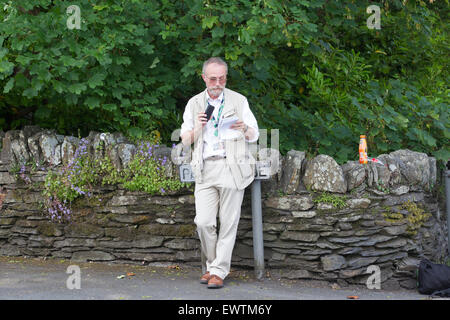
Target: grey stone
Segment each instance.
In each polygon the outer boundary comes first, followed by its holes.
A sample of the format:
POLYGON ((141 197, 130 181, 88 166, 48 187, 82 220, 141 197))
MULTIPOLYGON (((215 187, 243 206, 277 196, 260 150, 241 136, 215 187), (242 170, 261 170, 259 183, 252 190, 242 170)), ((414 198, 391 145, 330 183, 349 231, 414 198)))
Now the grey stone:
POLYGON ((302 151, 290 150, 287 154, 285 158, 284 165, 280 185, 283 192, 287 194, 291 194, 297 191, 298 186, 300 182, 301 173, 302 169, 302 163, 305 158, 306 153, 302 151))
POLYGON ((422 193, 408 193, 400 196, 391 196, 387 198, 382 202, 382 206, 393 207, 391 206, 401 205, 406 202, 409 201, 416 202, 420 202, 424 200, 424 194, 422 193))
POLYGON ((392 239, 395 237, 389 236, 377 235, 371 237, 366 240, 358 242, 357 243, 358 246, 372 246, 378 243, 387 241, 392 239))
POLYGON ((313 275, 307 270, 292 270, 285 273, 283 273, 282 276, 283 278, 294 279, 308 279, 313 278, 313 275))
POLYGON ((435 187, 436 186, 437 176, 437 171, 436 160, 434 157, 428 157, 430 170, 429 185, 429 189, 431 189, 435 187))
POLYGON ((377 261, 378 259, 378 257, 356 257, 358 258, 354 258, 350 259, 347 261, 349 270, 350 269, 355 269, 370 265, 377 261))
POLYGON ((284 210, 295 210, 293 211, 302 210, 306 210, 311 209, 314 205, 311 195, 288 195, 290 196, 276 197, 271 197, 264 201, 264 205, 267 207, 272 208, 284 210))
POLYGON ((385 163, 388 155, 381 155, 376 158, 383 162, 383 165, 379 163, 369 162, 366 167, 366 171, 368 176, 370 175, 373 179, 373 181, 368 183, 369 186, 376 186, 381 187, 384 189, 388 188, 391 176, 391 173, 388 167, 385 163), (370 173, 367 171, 371 171, 370 173))
POLYGON ((407 244, 407 240, 403 238, 400 238, 396 239, 381 243, 377 244, 376 243, 376 247, 381 248, 399 248, 403 247, 407 244))
POLYGON ((27 162, 31 159, 31 155, 29 151, 27 142, 28 136, 26 135, 30 133, 31 132, 26 132, 22 130, 18 130, 18 135, 15 139, 11 141, 11 147, 12 151, 14 154, 18 164, 24 164, 27 162))
MULTIPOLYGON (((163 244, 164 238, 165 237, 159 236, 145 236, 133 241, 131 245, 132 246, 138 248, 146 248, 159 247, 163 244)), ((184 249, 190 249, 190 241, 189 239, 185 239, 185 243, 183 243, 184 249)), ((174 243, 173 241, 173 246, 175 246, 176 240, 174 243)), ((182 249, 182 247, 178 247, 178 249, 182 249)), ((171 246, 166 246, 169 247, 171 246)))
POLYGON ((391 193, 398 196, 401 195, 405 194, 409 192, 409 186, 408 186, 402 185, 404 186, 399 186, 391 190, 391 193))
POLYGON ((334 205, 330 203, 328 203, 321 202, 317 204, 317 209, 322 211, 327 210, 329 211, 332 210, 334 211, 335 209, 334 205))
POLYGON ((327 239, 327 240, 334 243, 348 244, 353 243, 359 243, 362 241, 370 239, 367 237, 341 237, 343 238, 337 237, 331 237, 327 239))
POLYGON ((200 243, 198 240, 192 239, 174 239, 164 243, 164 246, 173 249, 190 250, 199 248, 200 243))
POLYGON ((111 261, 115 259, 115 257, 111 254, 106 252, 100 251, 78 251, 74 252, 71 258, 71 260, 77 262, 98 261, 111 261))
POLYGON ((291 240, 307 242, 313 242, 317 241, 320 236, 318 233, 306 232, 301 232, 285 231, 281 234, 280 239, 285 240, 291 240))
POLYGON ((359 247, 345 247, 337 252, 338 254, 343 255, 353 255, 358 253, 362 251, 363 249, 359 247))
POLYGON ((327 155, 319 155, 307 162, 305 172, 303 179, 306 188, 316 191, 324 191, 340 193, 344 193, 347 191, 347 187, 342 169, 333 158, 327 155))
POLYGON ((157 222, 161 224, 175 224, 175 221, 173 219, 163 218, 157 218, 156 221, 157 222))
POLYGON ((136 152, 136 146, 132 144, 123 143, 119 143, 121 144, 118 144, 117 149, 118 155, 121 161, 121 163, 123 167, 127 167, 129 162, 131 161, 136 152))
POLYGON ((347 183, 347 190, 350 191, 362 185, 366 178, 366 172, 363 164, 361 164, 357 161, 348 161, 348 162, 341 166, 345 179, 347 183))
POLYGON ((394 226, 385 227, 384 230, 387 234, 392 235, 400 235, 405 233, 407 229, 408 226, 405 223, 404 225, 394 226))
POLYGON ((298 218, 312 218, 316 216, 317 215, 316 211, 292 211, 292 213, 293 217, 298 218))
POLYGON ((266 232, 280 232, 285 230, 285 225, 283 224, 279 224, 263 223, 263 231, 266 232))
POLYGON ((15 177, 8 172, 0 172, 0 184, 12 184, 16 182, 16 181, 15 177))
POLYGON ((62 162, 65 166, 66 165, 70 163, 74 160, 74 156, 78 147, 80 143, 80 139, 77 138, 72 136, 65 136, 61 146, 61 156, 62 162))
POLYGON ((0 248, 0 255, 11 256, 19 256, 22 254, 18 247, 13 245, 5 244, 7 245, 2 245, 0 248))
POLYGON ((39 141, 39 146, 42 151, 43 161, 48 164, 56 166, 61 163, 61 146, 59 142, 55 133, 47 131, 40 136, 39 141))
POLYGON ((321 261, 323 270, 326 271, 331 271, 340 269, 346 266, 346 258, 340 255, 332 254, 333 255, 328 255, 321 257, 321 261))
POLYGON ((364 257, 377 257, 387 255, 394 253, 398 252, 397 251, 396 249, 380 250, 374 249, 369 249, 361 252, 360 255, 364 257))
POLYGON ((95 247, 96 243, 94 239, 84 238, 67 238, 64 240, 59 240, 54 242, 54 246, 57 248, 68 247, 95 247))
POLYGON ((42 164, 44 161, 39 141, 40 141, 40 138, 43 133, 44 132, 37 132, 37 133, 27 138, 28 145, 31 155, 34 160, 34 162, 38 164, 42 164))
POLYGON ((401 181, 405 181, 405 184, 412 185, 418 185, 424 187, 429 185, 430 179, 430 163, 427 155, 424 153, 417 152, 406 149, 404 150, 398 150, 393 152, 389 154, 389 157, 394 158, 397 163, 401 173, 402 177, 401 181))
POLYGON ((333 231, 334 229, 332 226, 328 225, 321 224, 305 223, 301 223, 297 224, 293 224, 287 225, 286 230, 291 231, 301 231, 318 232, 322 232, 333 231))
POLYGON ((371 200, 367 198, 360 198, 356 199, 348 199, 346 202, 347 206, 351 209, 363 209, 368 208, 371 203, 371 200))
POLYGON ((345 231, 348 230, 352 230, 353 228, 351 224, 346 222, 339 222, 337 225, 338 229, 339 227, 339 231, 341 230, 345 231))
POLYGON ((121 196, 113 196, 111 200, 108 203, 108 205, 113 206, 124 206, 138 204, 138 199, 136 196, 130 195, 123 195, 121 196))
POLYGON ((366 272, 366 268, 360 268, 358 269, 354 269, 348 270, 350 269, 340 270, 339 273, 339 278, 346 279, 352 278, 360 275, 365 273, 366 272))

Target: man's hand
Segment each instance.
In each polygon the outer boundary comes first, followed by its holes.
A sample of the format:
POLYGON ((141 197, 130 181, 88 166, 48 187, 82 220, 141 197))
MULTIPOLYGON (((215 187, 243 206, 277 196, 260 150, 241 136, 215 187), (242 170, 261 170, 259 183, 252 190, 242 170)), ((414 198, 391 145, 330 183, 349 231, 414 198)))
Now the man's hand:
POLYGON ((242 121, 239 120, 234 123, 234 124, 230 126, 230 129, 239 130, 243 132, 245 131, 247 126, 246 127, 245 123, 242 121))
POLYGON ((230 126, 230 129, 238 130, 242 132, 247 140, 251 140, 254 138, 255 134, 255 133, 254 129, 245 124, 243 121, 237 120, 234 124, 230 126))
POLYGON ((197 113, 197 118, 194 125, 194 129, 186 132, 181 136, 182 141, 183 145, 187 146, 190 145, 197 139, 206 123, 207 123, 206 113, 202 112, 197 113))
POLYGON ((197 120, 195 124, 194 130, 202 129, 205 126, 207 122, 206 113, 203 112, 199 112, 197 115, 197 120))

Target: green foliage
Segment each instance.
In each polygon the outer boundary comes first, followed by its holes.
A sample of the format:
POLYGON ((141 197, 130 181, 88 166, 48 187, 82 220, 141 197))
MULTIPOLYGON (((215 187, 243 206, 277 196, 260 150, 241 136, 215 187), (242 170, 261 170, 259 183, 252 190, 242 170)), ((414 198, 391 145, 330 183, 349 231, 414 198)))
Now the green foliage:
POLYGON ((153 154, 155 145, 154 147, 148 143, 141 142, 139 146, 138 152, 123 171, 123 176, 116 181, 122 183, 124 188, 132 191, 139 190, 152 194, 159 194, 163 195, 172 190, 178 190, 186 185, 185 183, 181 183, 176 177, 170 178, 167 177, 167 171, 171 163, 166 157, 156 159, 153 154))
MULTIPOLYGON (((88 140, 83 138, 75 153, 73 160, 62 168, 61 172, 48 171, 45 179, 43 195, 46 199, 44 204, 48 215, 53 221, 60 222, 70 221, 73 219, 72 204, 75 199, 83 197, 90 199, 94 197, 93 188, 99 185, 120 185, 125 189, 133 191, 142 191, 151 194, 165 195, 185 187, 186 183, 181 183, 177 177, 168 175, 167 171, 170 164, 165 157, 161 159, 154 156, 153 152, 156 146, 149 141, 141 141, 138 150, 126 167, 121 170, 116 169, 108 155, 92 158, 87 151, 88 140)), ((100 155, 104 147, 101 143, 97 148, 100 155)))
POLYGON ((416 235, 421 227, 431 218, 432 214, 427 212, 417 204, 412 201, 408 200, 401 205, 401 209, 405 210, 407 212, 405 214, 398 212, 393 212, 390 207, 386 207, 384 212, 382 214, 387 222, 399 224, 405 223, 407 225, 406 230, 407 234, 412 237, 416 235))
POLYGON ((347 206, 346 201, 346 197, 344 196, 338 196, 327 192, 323 192, 318 196, 313 199, 314 204, 315 203, 324 203, 331 204, 334 208, 341 209, 345 208, 347 206))
POLYGON ((408 226, 407 229, 407 233, 412 236, 415 236, 424 223, 427 222, 432 215, 430 213, 426 212, 415 203, 411 201, 407 201, 402 204, 402 208, 408 211, 408 214, 406 218, 408 226))
POLYGON ((374 156, 401 148, 407 148, 428 153, 440 160, 449 159, 448 68, 448 1, 378 1, 381 11, 381 30, 368 30, 366 8, 373 3, 369 1, 227 0, 144 1, 140 0, 81 0, 76 3, 81 8, 81 29, 69 30, 66 26, 68 1, 31 0, 26 2, 4 1, 0 5, 0 82, 3 88, 0 98, 0 128, 14 129, 28 123, 57 129, 61 134, 74 134, 80 127, 84 135, 91 130, 120 131, 137 140, 156 131, 164 143, 169 142, 172 131, 180 127, 184 108, 189 98, 204 87, 199 76, 203 61, 211 56, 222 56, 229 64, 228 86, 246 95, 261 128, 279 129, 281 153, 293 149, 304 150, 313 155, 323 153, 332 156, 340 163, 357 159, 359 134, 367 134, 369 155, 374 156))

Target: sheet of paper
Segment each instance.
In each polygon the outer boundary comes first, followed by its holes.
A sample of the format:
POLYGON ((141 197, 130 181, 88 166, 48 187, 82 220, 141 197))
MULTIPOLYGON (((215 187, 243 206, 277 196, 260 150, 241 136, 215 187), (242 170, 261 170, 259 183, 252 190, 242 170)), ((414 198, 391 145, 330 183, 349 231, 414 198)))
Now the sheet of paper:
POLYGON ((231 125, 237 122, 240 119, 236 116, 232 116, 234 117, 223 118, 220 128, 220 130, 223 130, 230 129, 231 125))
POLYGON ((233 129, 229 128, 240 119, 239 118, 235 116, 227 118, 224 118, 221 124, 219 131, 220 139, 224 140, 237 138, 238 137, 240 133, 238 130, 233 129))

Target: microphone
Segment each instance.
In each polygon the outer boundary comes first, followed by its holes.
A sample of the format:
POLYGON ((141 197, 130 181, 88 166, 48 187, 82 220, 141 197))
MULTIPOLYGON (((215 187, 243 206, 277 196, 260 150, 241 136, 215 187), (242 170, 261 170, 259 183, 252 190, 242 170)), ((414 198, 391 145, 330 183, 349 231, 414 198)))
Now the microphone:
POLYGON ((206 111, 205 110, 207 121, 209 121, 215 108, 215 107, 211 105, 208 102, 208 105, 206 111))

